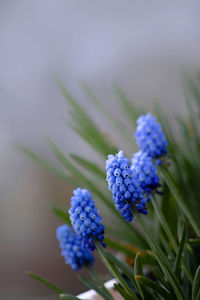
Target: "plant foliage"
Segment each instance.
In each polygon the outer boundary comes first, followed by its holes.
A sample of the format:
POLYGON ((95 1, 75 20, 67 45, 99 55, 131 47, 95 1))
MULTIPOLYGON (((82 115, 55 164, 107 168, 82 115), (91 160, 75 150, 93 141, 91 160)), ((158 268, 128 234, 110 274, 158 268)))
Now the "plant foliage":
MULTIPOLYGON (((105 215, 106 239, 107 247, 116 252, 122 252, 128 260, 124 261, 120 260, 97 244, 98 253, 110 273, 118 282, 115 286, 116 291, 120 293, 124 299, 157 299, 200 300, 200 186, 199 182, 200 166, 200 77, 195 78, 186 78, 184 85, 184 92, 186 115, 182 116, 167 115, 157 102, 155 104, 154 113, 161 124, 168 142, 168 148, 171 164, 169 168, 159 167, 159 175, 161 179, 164 191, 162 196, 157 196, 149 202, 150 208, 149 216, 142 216, 135 212, 135 219, 130 223, 125 222, 114 206, 111 196, 108 192, 105 179, 104 162, 108 154, 114 154, 119 150, 119 145, 115 145, 110 137, 111 131, 104 134, 92 118, 58 79, 56 81, 71 110, 71 120, 66 122, 78 137, 88 143, 92 150, 99 154, 100 162, 91 161, 83 155, 62 153, 49 137, 48 144, 64 168, 59 169, 31 151, 21 146, 21 150, 31 158, 64 181, 72 185, 87 188, 92 192, 93 196, 109 213, 109 218, 105 215), (134 269, 130 262, 130 258, 134 263, 134 269), (147 274, 145 265, 149 267, 147 274)), ((119 134, 119 141, 122 137, 130 146, 130 138, 133 133, 127 130, 136 125, 136 120, 144 109, 135 107, 118 86, 114 87, 120 111, 124 118, 128 122, 128 126, 121 123, 104 107, 90 88, 84 83, 83 87, 93 105, 119 134)), ((93 276, 92 280, 80 278, 86 286, 95 290, 105 299, 112 299, 99 276, 93 276)), ((66 294, 41 276, 30 273, 28 275, 47 285, 60 295, 60 299, 78 299, 77 297, 66 294)), ((70 224, 68 212, 54 205, 51 210, 65 223, 70 224)), ((90 271, 90 275, 95 273, 90 271)))

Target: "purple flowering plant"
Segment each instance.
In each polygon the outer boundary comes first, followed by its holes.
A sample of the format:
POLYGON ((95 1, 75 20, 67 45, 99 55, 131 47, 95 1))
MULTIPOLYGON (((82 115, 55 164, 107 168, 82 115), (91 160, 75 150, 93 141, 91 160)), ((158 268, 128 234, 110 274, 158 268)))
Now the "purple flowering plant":
MULTIPOLYGON (((200 300, 200 199, 199 179, 200 165, 200 123, 199 119, 200 103, 200 82, 188 78, 187 85, 188 94, 191 98, 191 103, 186 102, 189 114, 185 118, 181 117, 175 118, 171 121, 157 103, 154 110, 154 114, 143 112, 132 104, 120 89, 116 87, 117 96, 121 104, 121 111, 133 129, 130 133, 124 124, 120 123, 102 106, 88 86, 84 85, 85 90, 93 104, 111 123, 118 133, 120 137, 115 147, 111 137, 105 136, 88 114, 71 95, 61 82, 57 81, 58 85, 72 109, 74 117, 72 127, 79 136, 84 139, 99 156, 99 163, 89 160, 84 156, 74 154, 64 155, 49 138, 48 143, 58 159, 63 165, 63 169, 59 169, 29 150, 22 148, 25 153, 63 180, 75 187, 72 195, 68 195, 65 208, 54 206, 51 210, 63 221, 56 231, 59 248, 65 263, 74 270, 86 269, 91 278, 80 278, 86 286, 95 290, 104 299, 110 300, 114 299, 110 291, 106 289, 102 277, 95 274, 95 262, 94 253, 98 254, 111 276, 117 280, 114 288, 123 298, 136 300, 157 299, 200 300), (118 259, 114 253, 124 253, 125 259, 118 259)), ((39 275, 30 272, 28 275, 46 284, 56 292, 61 299, 81 299, 67 293, 39 275)))

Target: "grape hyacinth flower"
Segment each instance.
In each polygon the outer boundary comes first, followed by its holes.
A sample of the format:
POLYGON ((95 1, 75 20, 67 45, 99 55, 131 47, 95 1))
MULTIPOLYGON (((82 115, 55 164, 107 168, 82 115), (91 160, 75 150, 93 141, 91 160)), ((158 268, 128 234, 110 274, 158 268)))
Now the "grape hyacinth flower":
POLYGON ((79 270, 84 266, 89 266, 93 265, 94 261, 94 256, 93 256, 91 251, 83 248, 77 236, 68 225, 64 224, 58 227, 57 226, 56 234, 61 250, 61 255, 64 257, 66 264, 69 264, 73 270, 79 270))
POLYGON ((138 152, 134 154, 132 159, 131 160, 132 166, 131 164, 131 169, 134 180, 138 180, 141 186, 144 190, 146 194, 147 199, 148 198, 148 194, 152 191, 157 191, 157 188, 161 186, 159 182, 158 172, 157 169, 154 164, 152 158, 147 155, 148 154, 141 152, 143 151, 138 151, 138 152))
POLYGON ((103 241, 104 239, 104 227, 102 224, 102 219, 96 207, 91 195, 87 189, 76 188, 73 192, 74 196, 72 196, 71 201, 71 207, 69 211, 70 217, 71 222, 75 231, 79 236, 81 241, 84 248, 89 249, 93 251, 95 248, 95 241, 99 241, 104 247, 105 245, 103 241))
POLYGON ((119 151, 116 155, 108 155, 108 159, 106 162, 106 166, 107 176, 106 180, 108 181, 108 189, 112 191, 113 197, 115 204, 116 209, 118 209, 123 218, 128 222, 133 221, 132 205, 137 209, 137 211, 143 214, 147 214, 146 200, 143 197, 143 190, 140 186, 139 181, 134 179, 132 173, 130 166, 130 160, 124 157, 123 151, 119 151))
MULTIPOLYGON (((157 122, 156 118, 154 117, 149 113, 148 114, 140 116, 137 121, 137 126, 135 134, 135 137, 137 141, 137 143, 141 151, 147 153, 147 155, 153 158, 159 158, 165 155, 167 154, 167 141, 163 132, 161 124, 157 122)), ((158 161, 159 165, 162 161, 159 159, 158 161)))

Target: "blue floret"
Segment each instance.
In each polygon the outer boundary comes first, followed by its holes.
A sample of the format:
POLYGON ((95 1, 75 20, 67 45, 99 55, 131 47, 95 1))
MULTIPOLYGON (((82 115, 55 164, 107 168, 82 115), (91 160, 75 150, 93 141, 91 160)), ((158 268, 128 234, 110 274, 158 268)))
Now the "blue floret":
POLYGON ((140 151, 138 151, 138 152, 134 154, 132 159, 131 162, 132 163, 131 168, 132 174, 134 179, 139 181, 139 182, 141 186, 144 190, 147 196, 151 191, 155 190, 159 187, 161 186, 159 182, 158 172, 155 166, 151 157, 147 156, 147 154, 140 151))
POLYGON ((115 208, 119 210, 123 218, 128 222, 133 221, 133 215, 132 211, 133 205, 140 213, 147 214, 146 202, 143 196, 143 192, 144 192, 139 183, 139 181, 134 179, 132 173, 130 166, 130 160, 124 157, 123 151, 119 151, 116 155, 108 155, 108 159, 106 162, 106 166, 107 176, 106 180, 108 181, 108 189, 112 191, 113 199, 115 203, 115 208))
POLYGON ((59 226, 56 231, 57 240, 58 240, 61 250, 61 255, 64 257, 66 264, 69 264, 73 270, 79 270, 84 266, 88 266, 93 265, 94 261, 94 256, 93 256, 91 251, 83 248, 80 241, 78 237, 72 230, 68 225, 64 224, 64 225, 59 226))
POLYGON ((161 124, 157 122, 156 118, 154 117, 149 113, 148 114, 140 116, 137 121, 137 126, 135 134, 135 137, 137 141, 137 143, 141 151, 146 153, 147 155, 152 157, 153 158, 158 158, 167 154, 167 141, 163 132, 161 124))
POLYGON ((71 222, 75 231, 79 236, 81 241, 84 248, 89 249, 93 251, 95 248, 95 241, 99 241, 104 246, 106 245, 103 243, 104 237, 104 227, 102 223, 102 219, 96 207, 91 195, 88 190, 79 188, 73 191, 74 196, 72 196, 71 201, 71 206, 69 211, 70 217, 71 222))

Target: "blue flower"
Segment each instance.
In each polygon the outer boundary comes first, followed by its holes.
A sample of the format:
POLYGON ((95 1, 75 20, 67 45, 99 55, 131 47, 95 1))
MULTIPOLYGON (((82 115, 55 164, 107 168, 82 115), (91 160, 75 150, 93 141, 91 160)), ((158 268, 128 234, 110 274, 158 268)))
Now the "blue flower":
POLYGON ((152 190, 156 190, 157 188, 161 186, 159 182, 158 172, 155 166, 151 157, 147 156, 147 154, 142 152, 143 151, 138 151, 138 152, 134 154, 132 159, 131 162, 132 163, 131 167, 133 178, 136 180, 138 180, 141 186, 144 190, 147 197, 152 190))
POLYGON ((79 270, 84 266, 89 266, 93 264, 94 262, 94 257, 91 252, 91 251, 88 250, 83 248, 77 236, 68 225, 65 224, 58 227, 57 226, 56 234, 61 250, 61 255, 64 257, 66 264, 69 264, 73 270, 79 270))
POLYGON ((104 237, 104 227, 102 224, 102 219, 96 207, 91 195, 88 190, 79 188, 73 191, 74 196, 72 196, 71 201, 71 206, 69 211, 70 217, 71 222, 75 231, 79 236, 82 242, 83 247, 87 249, 94 250, 95 248, 95 241, 100 241, 104 247, 106 245, 103 243, 104 237))
POLYGON ((108 181, 108 189, 112 191, 113 199, 115 203, 115 208, 119 210, 123 218, 128 222, 133 221, 132 205, 136 208, 139 213, 147 214, 146 202, 143 196, 143 190, 140 185, 139 181, 134 179, 132 173, 130 166, 130 160, 124 157, 123 151, 119 151, 116 155, 108 155, 108 159, 106 162, 106 166, 107 176, 106 180, 108 181))
POLYGON ((157 122, 156 118, 154 117, 149 113, 147 115, 143 115, 138 118, 137 122, 137 126, 136 130, 135 135, 137 142, 138 145, 141 151, 147 153, 147 155, 156 158, 163 156, 167 153, 167 141, 163 132, 161 124, 157 122))

